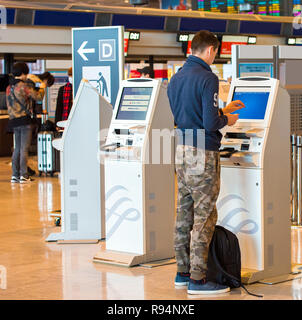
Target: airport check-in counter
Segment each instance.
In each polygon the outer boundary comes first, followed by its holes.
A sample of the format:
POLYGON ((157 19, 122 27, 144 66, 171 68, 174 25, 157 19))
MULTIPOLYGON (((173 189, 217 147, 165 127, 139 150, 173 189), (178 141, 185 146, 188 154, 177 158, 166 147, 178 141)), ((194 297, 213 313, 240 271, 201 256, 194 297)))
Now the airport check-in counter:
POLYGON ((290 222, 290 163, 289 154, 290 146, 288 137, 290 133, 290 101, 288 93, 279 84, 279 80, 268 78, 247 77, 234 80, 231 86, 228 101, 239 100, 243 101, 246 107, 238 111, 239 119, 234 126, 226 127, 222 130, 223 136, 221 147, 221 189, 217 204, 218 214, 218 223, 236 234, 239 240, 241 251, 243 282, 250 283, 264 279, 291 273, 291 245, 290 222))
POLYGON ((50 234, 45 241, 80 242, 95 242, 105 237, 104 180, 104 169, 99 157, 100 145, 104 144, 106 140, 106 135, 112 115, 112 107, 97 91, 89 82, 83 79, 80 84, 68 120, 59 122, 57 125, 65 129, 61 138, 53 140, 53 147, 60 151, 61 175, 61 232, 50 234))
POLYGON ((166 87, 158 80, 146 79, 130 79, 123 81, 120 88, 107 138, 106 145, 102 147, 104 158, 105 171, 106 223, 106 250, 101 250, 94 258, 95 262, 111 263, 131 266, 151 261, 171 258, 174 256, 173 239, 175 212, 174 188, 175 184, 174 167, 174 140, 173 135, 174 123, 168 100, 166 87), (156 134, 167 133, 166 145, 156 134))

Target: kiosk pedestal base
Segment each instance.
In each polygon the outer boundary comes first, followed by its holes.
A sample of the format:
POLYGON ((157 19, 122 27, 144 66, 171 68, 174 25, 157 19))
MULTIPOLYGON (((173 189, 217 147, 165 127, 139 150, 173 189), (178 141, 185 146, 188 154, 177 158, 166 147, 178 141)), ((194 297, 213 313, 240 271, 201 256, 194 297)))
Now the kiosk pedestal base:
POLYGON ((282 275, 281 276, 264 279, 258 282, 262 284, 272 285, 288 281, 294 280, 300 278, 302 278, 302 273, 300 272, 297 273, 293 272, 293 273, 282 275))
POLYGON ((300 278, 302 277, 302 275, 301 271, 298 271, 292 270, 292 272, 285 273, 277 276, 272 276, 269 274, 264 272, 264 270, 260 271, 258 270, 246 269, 242 269, 241 272, 241 279, 243 284, 251 284, 257 282, 263 284, 267 284, 271 285, 300 278))
POLYGON ((100 241, 97 239, 84 239, 82 240, 59 240, 58 239, 57 244, 96 244, 100 241))
POLYGON ((98 241, 103 239, 65 239, 65 233, 63 232, 59 232, 61 233, 52 233, 47 237, 45 241, 48 242, 57 242, 57 244, 94 244, 100 242, 98 241))
POLYGON ((153 258, 147 255, 139 255, 132 253, 127 253, 116 251, 107 250, 103 249, 93 258, 93 262, 99 263, 110 264, 127 267, 131 267, 140 265, 144 264, 148 264, 148 267, 164 265, 176 262, 170 260, 174 257, 168 257, 164 259, 159 260, 158 257, 153 258))
POLYGON ((145 262, 145 255, 138 255, 129 253, 117 252, 119 251, 102 250, 93 258, 93 262, 103 263, 108 264, 112 264, 127 267, 131 267, 139 264, 145 262))
POLYGON ((257 282, 262 279, 264 278, 264 272, 262 271, 250 269, 243 269, 242 267, 241 274, 241 279, 243 284, 251 284, 257 282))

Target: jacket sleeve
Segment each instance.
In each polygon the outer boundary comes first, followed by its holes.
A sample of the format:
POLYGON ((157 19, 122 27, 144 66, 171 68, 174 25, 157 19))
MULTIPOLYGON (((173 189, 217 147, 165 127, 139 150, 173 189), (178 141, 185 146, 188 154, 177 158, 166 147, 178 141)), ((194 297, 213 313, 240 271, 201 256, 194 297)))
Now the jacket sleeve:
POLYGON ((219 94, 218 96, 219 89, 219 81, 217 77, 213 74, 205 81, 204 88, 202 96, 203 116, 203 123, 205 130, 210 131, 216 131, 222 128, 227 125, 228 119, 225 115, 219 116, 219 94))
POLYGON ((55 124, 60 121, 62 120, 63 103, 63 90, 64 86, 60 87, 58 92, 56 108, 55 117, 55 124))
POLYGON ((45 91, 44 83, 43 86, 41 83, 41 87, 39 89, 35 89, 35 84, 33 81, 29 80, 28 79, 25 83, 24 90, 26 95, 36 101, 42 101, 44 97, 45 91))

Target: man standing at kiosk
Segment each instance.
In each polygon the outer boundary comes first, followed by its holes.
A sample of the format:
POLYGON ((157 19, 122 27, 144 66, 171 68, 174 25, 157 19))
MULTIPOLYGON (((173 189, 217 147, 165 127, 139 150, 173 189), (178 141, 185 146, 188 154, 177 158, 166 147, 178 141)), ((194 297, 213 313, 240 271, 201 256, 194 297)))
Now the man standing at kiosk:
POLYGON ((174 246, 177 265, 177 274, 175 280, 175 285, 180 286, 188 285, 188 294, 211 294, 229 292, 229 287, 211 282, 206 280, 208 253, 209 247, 217 220, 216 202, 219 194, 220 186, 220 162, 219 149, 222 136, 219 130, 227 125, 231 126, 235 124, 239 116, 231 113, 245 106, 241 101, 233 101, 222 110, 218 108, 218 101, 219 81, 217 77, 211 70, 210 65, 214 62, 219 46, 219 42, 216 36, 210 32, 205 30, 197 32, 192 41, 192 54, 181 69, 172 78, 168 87, 168 95, 176 126, 182 137, 178 142, 176 153, 176 167, 178 186, 177 216, 176 221, 174 246), (196 159, 200 153, 199 145, 201 131, 203 132, 205 148, 204 153, 204 168, 198 172, 191 171, 196 167, 196 159), (186 136, 188 131, 192 133, 191 139, 186 136))

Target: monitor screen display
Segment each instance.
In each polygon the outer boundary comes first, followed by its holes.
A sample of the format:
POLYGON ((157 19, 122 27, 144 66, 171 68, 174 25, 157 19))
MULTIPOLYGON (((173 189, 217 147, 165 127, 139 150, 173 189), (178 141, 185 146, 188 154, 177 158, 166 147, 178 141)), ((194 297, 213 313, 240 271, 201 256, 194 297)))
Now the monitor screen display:
POLYGON ((233 101, 237 100, 241 100, 245 104, 245 108, 239 110, 233 113, 239 114, 239 120, 264 120, 268 101, 270 92, 270 87, 236 87, 234 91, 233 97, 233 101))
POLYGON ((124 87, 123 90, 118 109, 116 117, 116 120, 145 120, 150 102, 151 97, 153 88, 149 87, 124 87))
POLYGON ((239 66, 239 77, 247 77, 251 76, 262 77, 269 77, 267 78, 273 77, 274 73, 273 63, 240 63, 239 66))

